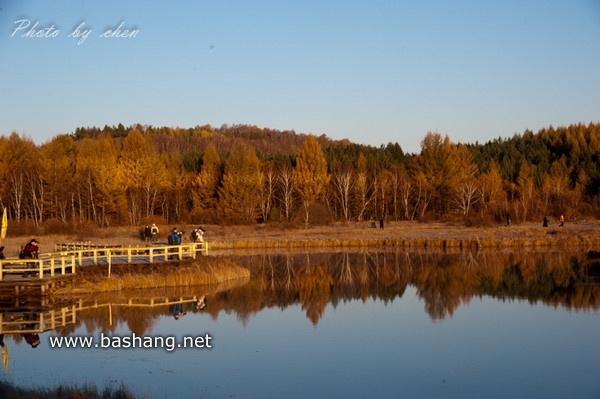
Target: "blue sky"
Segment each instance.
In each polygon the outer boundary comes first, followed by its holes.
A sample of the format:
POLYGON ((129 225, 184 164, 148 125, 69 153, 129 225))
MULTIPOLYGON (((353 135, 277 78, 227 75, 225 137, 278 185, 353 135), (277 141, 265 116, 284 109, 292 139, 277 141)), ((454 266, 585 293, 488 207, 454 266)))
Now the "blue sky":
POLYGON ((600 121, 600 0, 416 1, 279 1, 263 0, 87 1, 81 0, 13 1, 1 0, 0 5, 0 135, 9 135, 13 130, 31 137, 40 145, 60 133, 72 133, 76 127, 141 124, 188 127, 199 125, 246 124, 327 136, 375 146, 396 141, 407 152, 419 152, 421 140, 429 130, 449 135, 454 142, 484 142, 530 129, 600 121), (100 37, 107 31, 137 30, 135 37, 100 37), (84 40, 71 36, 77 27, 92 30, 84 40), (33 33, 56 37, 29 37, 33 33))

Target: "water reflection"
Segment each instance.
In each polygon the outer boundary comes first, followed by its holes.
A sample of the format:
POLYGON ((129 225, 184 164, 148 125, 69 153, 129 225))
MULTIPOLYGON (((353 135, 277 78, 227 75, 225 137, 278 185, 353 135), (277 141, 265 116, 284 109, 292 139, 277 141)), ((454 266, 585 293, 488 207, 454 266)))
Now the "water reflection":
POLYGON ((0 302, 0 344, 5 372, 8 371, 8 353, 11 342, 18 344, 25 342, 35 350, 42 342, 47 343, 48 339, 42 339, 44 334, 56 336, 69 336, 78 330, 80 326, 84 326, 87 333, 91 335, 97 331, 107 334, 115 332, 120 325, 126 325, 129 331, 140 336, 150 334, 157 319, 165 315, 171 315, 177 320, 188 313, 206 312, 214 314, 215 319, 221 309, 218 303, 212 303, 211 299, 223 292, 227 291, 248 283, 247 277, 214 285, 193 288, 177 288, 154 290, 145 289, 93 295, 75 298, 21 297, 3 298, 0 302))
POLYGON ((4 376, 20 386, 67 384, 76 376, 79 383, 93 382, 98 386, 123 383, 134 391, 153 397, 428 397, 498 398, 511 397, 597 397, 600 390, 595 373, 600 355, 597 348, 600 261, 586 255, 560 252, 530 253, 492 252, 438 252, 356 251, 352 252, 235 255, 235 261, 251 269, 251 278, 217 286, 135 291, 70 298, 9 298, 0 302, 4 365, 11 370, 4 376), (153 340, 165 338, 178 342, 182 337, 214 336, 214 348, 166 350, 163 346, 127 348, 97 347, 56 348, 51 340, 63 337, 129 337, 132 333, 153 340), (38 333, 41 344, 33 349, 25 342, 24 333, 38 333))
POLYGON ((414 286, 426 312, 433 321, 451 317, 460 306, 468 304, 473 297, 491 296, 503 300, 525 299, 533 303, 540 302, 550 306, 561 306, 576 310, 597 310, 600 306, 599 261, 585 254, 570 254, 556 251, 540 253, 486 252, 372 252, 358 252, 231 255, 241 265, 251 269, 251 278, 191 290, 187 288, 127 291, 72 299, 24 298, 8 298, 0 301, 0 334, 17 342, 36 342, 28 334, 41 334, 52 330, 55 335, 68 336, 82 325, 89 334, 96 332, 113 333, 119 325, 126 325, 128 330, 138 335, 150 334, 158 317, 167 315, 177 320, 189 313, 206 313, 216 320, 221 312, 233 313, 245 326, 251 317, 266 308, 285 308, 299 303, 312 324, 317 326, 330 302, 334 308, 340 303, 358 299, 364 302, 370 298, 380 300, 386 304, 402 297, 409 285, 414 286))
POLYGON ((286 254, 269 254, 237 257, 238 262, 251 269, 251 283, 227 294, 227 306, 235 310, 240 320, 244 321, 263 308, 274 306, 285 307, 298 301, 313 324, 317 325, 328 303, 335 305, 341 301, 372 298, 387 302, 402 297, 408 285, 416 287, 418 296, 425 303, 425 310, 432 320, 440 320, 453 315, 458 307, 469 303, 472 297, 489 296, 505 300, 521 299, 580 310, 596 310, 600 305, 600 287, 592 276, 596 264, 585 254, 571 254, 555 251, 541 253, 527 252, 464 252, 448 253, 422 252, 357 252, 286 254))

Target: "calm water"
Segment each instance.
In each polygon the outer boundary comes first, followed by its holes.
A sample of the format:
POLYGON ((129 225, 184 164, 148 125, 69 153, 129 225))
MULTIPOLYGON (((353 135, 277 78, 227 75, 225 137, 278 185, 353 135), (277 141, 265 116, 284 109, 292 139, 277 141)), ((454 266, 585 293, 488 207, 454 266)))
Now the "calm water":
POLYGON ((92 382, 102 387, 123 384, 138 393, 155 398, 371 398, 375 397, 444 398, 600 398, 600 342, 600 286, 590 277, 586 259, 579 255, 488 253, 471 254, 359 253, 272 255, 235 257, 252 270, 251 280, 189 292, 182 291, 126 293, 117 298, 84 298, 76 303, 6 305, 2 320, 5 333, 12 322, 28 317, 30 326, 41 321, 35 318, 52 311, 67 318, 66 326, 40 334, 41 343, 36 349, 29 346, 20 334, 4 334, 9 362, 2 378, 21 386, 47 386, 92 382), (101 334, 129 338, 133 333, 149 338, 174 336, 181 343, 184 336, 211 336, 210 348, 78 348, 51 348, 50 337, 95 337, 94 345, 100 343, 101 334), (156 303, 165 298, 182 302, 185 315, 175 320, 174 305, 140 306, 152 298, 156 303), (197 310, 195 298, 205 296, 206 307, 197 310))

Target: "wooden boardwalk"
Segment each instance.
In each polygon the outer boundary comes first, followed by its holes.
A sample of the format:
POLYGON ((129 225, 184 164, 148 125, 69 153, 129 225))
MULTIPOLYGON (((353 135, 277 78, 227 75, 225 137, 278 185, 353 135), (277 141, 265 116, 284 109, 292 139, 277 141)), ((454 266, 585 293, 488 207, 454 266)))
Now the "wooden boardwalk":
POLYGON ((39 259, 8 259, 0 260, 0 283, 7 282, 41 280, 47 280, 57 277, 74 275, 79 267, 83 267, 91 265, 107 265, 109 276, 111 266, 118 264, 147 264, 173 262, 189 259, 195 259, 198 254, 207 254, 209 244, 205 242, 176 245, 147 245, 135 247, 130 247, 117 246, 113 247, 92 245, 60 244, 57 251, 39 254, 39 259))

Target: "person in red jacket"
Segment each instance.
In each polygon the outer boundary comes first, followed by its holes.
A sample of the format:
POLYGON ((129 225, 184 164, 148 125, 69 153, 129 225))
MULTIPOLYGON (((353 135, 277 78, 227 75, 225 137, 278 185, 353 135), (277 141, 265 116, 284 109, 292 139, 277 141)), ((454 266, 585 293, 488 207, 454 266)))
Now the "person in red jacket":
POLYGON ((27 258, 31 258, 31 259, 39 257, 38 256, 39 248, 39 244, 36 239, 31 239, 24 247, 19 255, 19 258, 23 259, 27 258))

